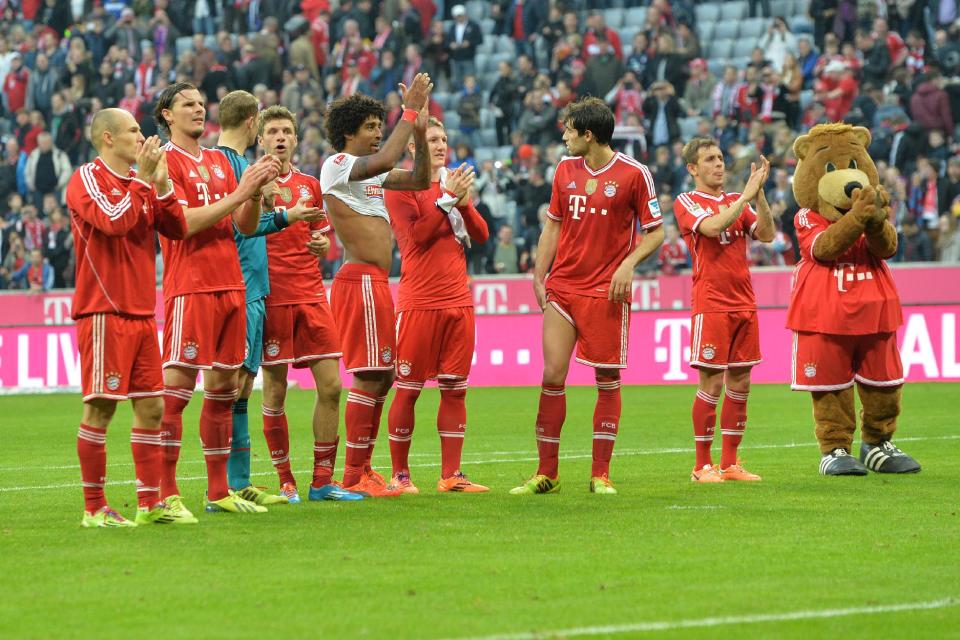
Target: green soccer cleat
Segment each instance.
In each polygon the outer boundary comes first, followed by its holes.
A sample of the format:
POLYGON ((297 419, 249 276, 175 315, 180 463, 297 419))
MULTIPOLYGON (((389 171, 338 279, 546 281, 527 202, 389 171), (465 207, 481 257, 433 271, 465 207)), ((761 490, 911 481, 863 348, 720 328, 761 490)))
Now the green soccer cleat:
POLYGON ((284 495, 275 495, 267 492, 260 488, 250 485, 242 489, 235 491, 236 495, 247 501, 263 506, 281 504, 288 504, 288 498, 284 495))
POLYGON ((545 475, 539 474, 534 476, 521 485, 510 490, 510 495, 530 495, 537 494, 556 493, 560 491, 560 486, 559 479, 552 479, 545 475))
POLYGON ((85 528, 129 528, 136 527, 137 523, 127 519, 112 509, 108 506, 104 506, 94 513, 85 512, 80 525, 85 528))
POLYGON ((589 487, 591 493, 606 495, 617 495, 618 491, 606 475, 595 477, 591 478, 589 487))
POLYGON ((213 501, 208 501, 204 510, 209 513, 237 513, 241 514, 264 513, 269 510, 265 507, 248 501, 231 491, 226 497, 213 501))
POLYGON ((197 524, 198 520, 183 504, 181 496, 177 495, 171 495, 164 499, 167 514, 171 519, 171 524, 197 524))
POLYGON ((174 522, 174 518, 163 503, 161 503, 151 509, 139 507, 135 517, 135 521, 138 526, 152 524, 170 524, 174 522))

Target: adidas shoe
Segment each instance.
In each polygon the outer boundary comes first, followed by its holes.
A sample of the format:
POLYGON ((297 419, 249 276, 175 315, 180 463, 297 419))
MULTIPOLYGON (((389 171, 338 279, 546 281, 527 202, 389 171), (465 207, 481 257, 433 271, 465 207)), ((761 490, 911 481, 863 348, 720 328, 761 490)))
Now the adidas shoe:
POLYGON ((136 522, 127 519, 108 506, 104 506, 94 513, 85 512, 80 525, 85 528, 131 528, 137 526, 136 522))
POLYGON ((559 478, 552 479, 545 475, 541 474, 537 474, 519 486, 514 488, 508 492, 512 495, 528 495, 554 493, 558 493, 560 490, 559 478))
POLYGON ((412 483, 409 473, 401 471, 393 475, 391 482, 392 485, 403 490, 404 493, 409 494, 420 494, 419 488, 412 483))
POLYGON ((309 501, 356 501, 363 500, 365 496, 359 493, 348 491, 333 482, 319 487, 310 486, 308 496, 309 501))
POLYGON ((153 508, 149 509, 145 507, 139 507, 135 517, 135 521, 138 526, 150 524, 170 524, 174 522, 174 518, 168 511, 165 504, 161 502, 153 508))
POLYGON ((885 441, 877 445, 870 445, 865 442, 861 444, 859 459, 868 469, 878 473, 890 473, 897 474, 916 473, 921 470, 920 464, 914 459, 889 441, 885 441))
POLYGON ((747 471, 738 460, 737 463, 726 468, 721 468, 720 473, 724 481, 760 481, 763 479, 758 475, 747 471))
POLYGON ((290 504, 300 504, 301 500, 296 485, 292 483, 284 483, 281 487, 278 497, 286 498, 286 501, 290 504))
POLYGON ((846 449, 838 447, 823 455, 819 467, 819 471, 821 475, 830 476, 864 476, 868 474, 867 468, 862 465, 856 458, 852 457, 846 449))
POLYGON ((471 481, 462 473, 458 470, 456 473, 448 478, 442 478, 438 480, 437 488, 438 492, 475 493, 489 492, 489 488, 471 481))
POLYGON ((198 520, 186 507, 183 503, 181 496, 177 495, 171 495, 164 499, 166 507, 167 514, 171 519, 171 523, 176 525, 185 524, 197 524, 198 520))
POLYGON ((258 487, 249 484, 248 486, 235 491, 236 494, 245 500, 262 506, 266 506, 280 504, 287 504, 289 500, 286 495, 282 494, 278 495, 274 495, 258 487))
POLYGON ((705 464, 699 469, 694 468, 691 473, 690 477, 692 482, 701 483, 719 483, 724 482, 724 478, 721 473, 718 466, 705 464))
POLYGON ((591 493, 603 495, 616 495, 618 492, 607 475, 601 475, 603 476, 592 477, 590 481, 589 488, 591 493))
POLYGON ((245 514, 264 513, 268 511, 267 508, 245 500, 235 493, 231 492, 225 497, 220 499, 206 502, 205 511, 209 513, 220 513, 225 512, 232 513, 245 514))

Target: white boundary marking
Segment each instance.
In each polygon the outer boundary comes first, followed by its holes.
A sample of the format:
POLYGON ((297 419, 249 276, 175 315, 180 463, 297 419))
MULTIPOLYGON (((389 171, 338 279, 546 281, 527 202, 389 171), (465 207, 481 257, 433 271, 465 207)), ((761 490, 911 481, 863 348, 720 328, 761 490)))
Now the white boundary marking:
POLYGON ((671 621, 657 621, 530 632, 522 632, 463 638, 458 640, 541 640, 545 638, 557 638, 665 631, 681 629, 716 627, 743 624, 754 624, 843 617, 858 615, 892 613, 910 611, 940 609, 959 605, 960 600, 951 597, 930 601, 832 609, 806 610, 779 613, 738 615, 671 621))
MULTIPOLYGON (((505 451, 503 452, 477 452, 472 455, 505 455, 510 456, 528 454, 522 457, 495 458, 474 460, 463 460, 464 465, 475 465, 505 463, 539 461, 538 456, 530 456, 530 451, 505 451)), ((621 450, 613 452, 615 456, 630 456, 680 454, 690 454, 694 449, 687 447, 621 450)), ((0 487, 0 493, 5 492, 77 488, 78 482, 29 486, 0 487)), ((740 446, 740 450, 754 450, 808 448, 815 448, 815 442, 795 443, 740 446)), ((79 465, 66 465, 68 466, 0 468, 0 471, 35 471, 59 469, 79 469, 79 465)), ((898 442, 958 440, 960 435, 898 438, 898 442)), ((561 454, 558 459, 565 460, 592 459, 592 453, 561 454)), ((440 462, 412 464, 409 468, 435 468, 441 466, 440 462)), ((178 482, 186 482, 206 480, 206 474, 202 476, 177 477, 178 482)), ((250 473, 250 477, 275 476, 275 470, 250 473)), ((109 481, 108 486, 133 485, 134 480, 109 481)), ((312 473, 312 467, 295 471, 295 473, 312 473)), ((438 453, 417 454, 423 456, 439 457, 438 453)), ((382 462, 386 462, 387 456, 382 455, 377 458, 382 462)), ((309 459, 305 457, 291 461, 303 462, 309 459)), ((133 466, 131 462, 122 466, 133 466)))

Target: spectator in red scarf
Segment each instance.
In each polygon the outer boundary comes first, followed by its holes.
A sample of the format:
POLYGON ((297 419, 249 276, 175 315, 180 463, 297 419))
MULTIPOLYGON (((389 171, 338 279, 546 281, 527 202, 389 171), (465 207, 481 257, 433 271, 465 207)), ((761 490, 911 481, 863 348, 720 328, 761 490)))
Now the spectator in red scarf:
POLYGON ((15 51, 11 57, 10 70, 4 81, 2 96, 4 108, 7 113, 14 113, 23 108, 26 102, 26 95, 30 77, 29 69, 24 68, 21 54, 15 51))
POLYGON ((841 121, 849 111, 859 91, 859 85, 846 65, 840 61, 834 60, 827 65, 822 76, 815 86, 815 98, 823 104, 828 122, 841 121))

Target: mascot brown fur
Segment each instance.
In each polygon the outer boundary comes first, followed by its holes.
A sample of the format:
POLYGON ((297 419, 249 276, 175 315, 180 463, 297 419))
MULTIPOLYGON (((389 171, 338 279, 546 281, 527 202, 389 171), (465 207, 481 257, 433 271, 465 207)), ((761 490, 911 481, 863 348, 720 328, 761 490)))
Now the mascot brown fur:
POLYGON ((890 222, 889 195, 879 183, 877 168, 867 152, 872 137, 866 128, 837 123, 816 126, 796 140, 793 148, 798 160, 792 190, 801 209, 794 219, 802 256, 795 272, 787 323, 794 333, 792 389, 812 392, 815 430, 822 454, 820 472, 825 475, 867 475, 867 469, 882 473, 907 473, 919 471, 921 465, 890 442, 895 432, 900 411, 903 374, 896 342, 896 329, 903 323, 899 298, 885 260, 895 255, 898 235, 890 222), (856 424, 854 384, 861 399, 861 446, 858 458, 851 455, 856 424))

